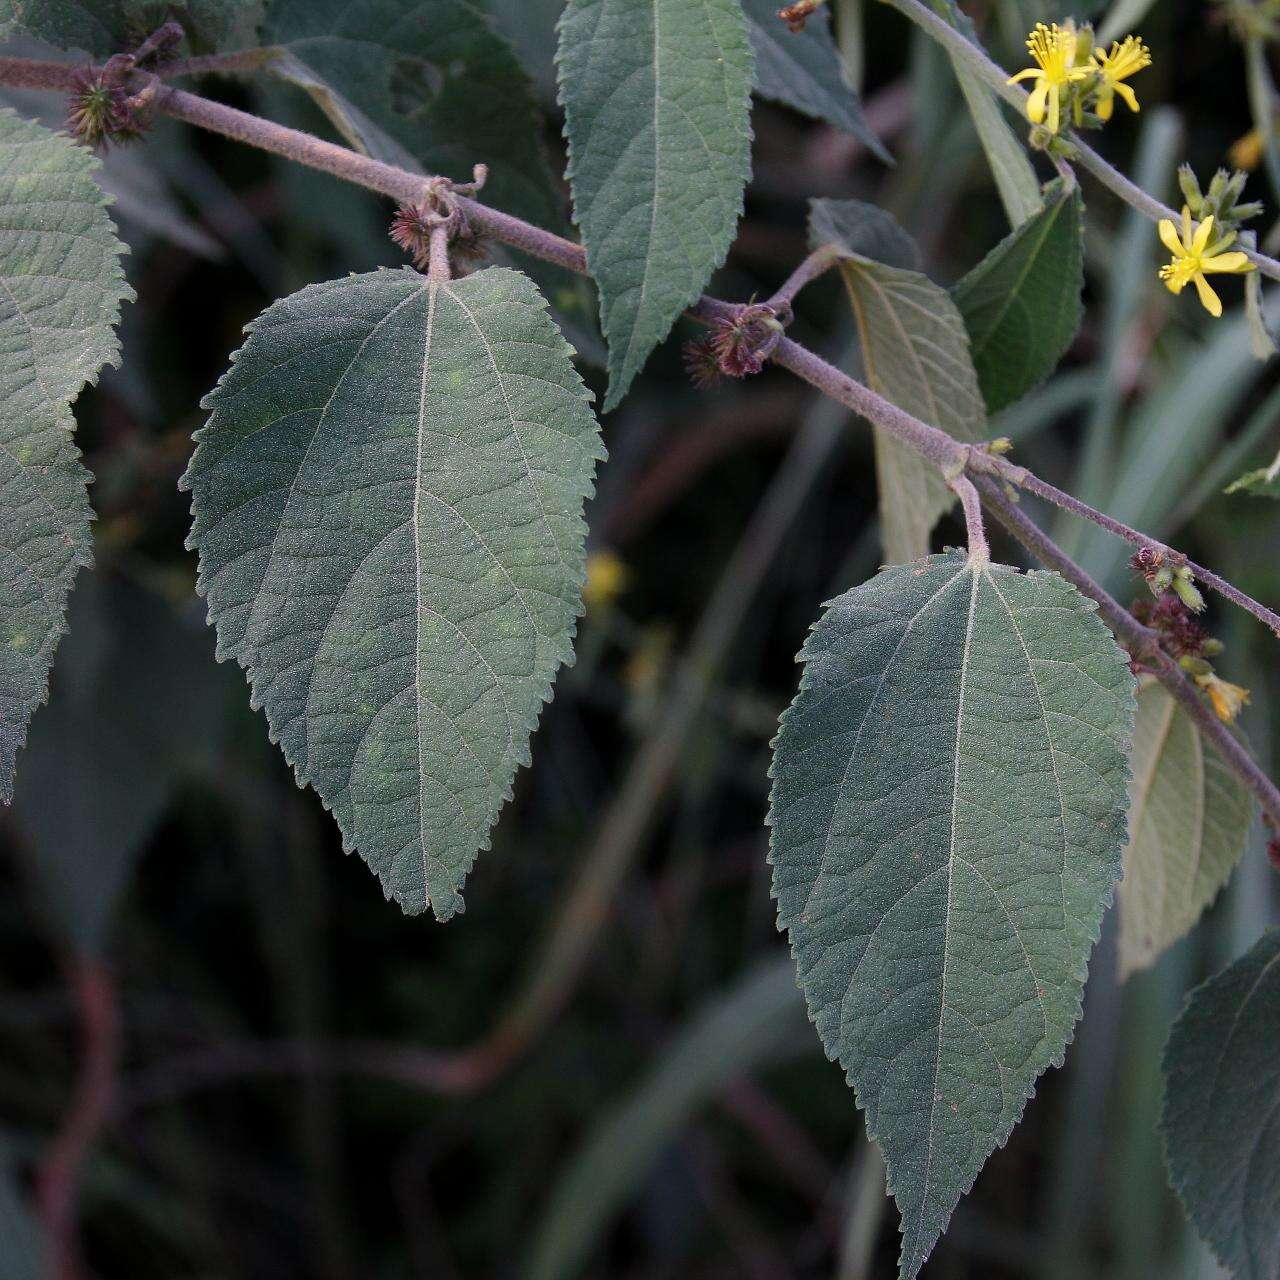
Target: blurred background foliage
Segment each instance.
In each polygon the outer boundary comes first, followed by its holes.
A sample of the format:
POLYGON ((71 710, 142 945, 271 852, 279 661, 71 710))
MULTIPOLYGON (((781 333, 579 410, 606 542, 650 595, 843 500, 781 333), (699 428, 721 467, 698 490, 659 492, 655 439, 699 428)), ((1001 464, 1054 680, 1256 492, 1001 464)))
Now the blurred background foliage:
MULTIPOLYGON (((263 306, 308 282, 398 261, 377 197, 165 121, 144 146, 111 152, 105 170, 139 300, 123 317, 124 363, 78 404, 79 436, 95 482, 97 568, 80 576, 47 707, 37 712, 0 839, 0 1276, 20 1280, 44 1272, 33 1177, 70 1108, 90 1036, 107 1120, 85 1167, 77 1210, 91 1273, 107 1278, 468 1277, 871 1277, 893 1275, 897 1221, 842 1073, 822 1058, 773 922, 765 857, 768 741, 798 678, 792 659, 822 600, 873 573, 880 557, 869 432, 781 371, 705 393, 690 388, 670 341, 604 429, 611 454, 590 512, 594 574, 575 667, 562 675, 490 854, 470 878, 467 915, 444 928, 392 908, 311 795, 297 792, 237 669, 217 666, 186 551, 187 499, 176 491, 205 394, 263 306)), ((1280 446, 1278 371, 1253 359, 1240 306, 1217 323, 1158 285, 1154 227, 1087 182, 1087 320, 1054 379, 992 425, 1040 475, 1191 553, 1266 602, 1280 601, 1277 506, 1220 492, 1280 446)), ((1280 903, 1257 830, 1242 865, 1205 924, 1150 971, 1117 985, 1112 919, 1096 952, 1077 1040, 957 1212, 926 1273, 936 1279, 1215 1276, 1167 1188, 1158 1138, 1159 1052, 1184 992, 1280 919, 1280 903)), ((807 198, 851 195, 888 207, 921 242, 931 276, 950 285, 1008 230, 977 136, 946 58, 887 8, 841 0, 837 36, 872 123, 898 161, 888 169, 850 137, 771 105, 755 110, 755 172, 737 245, 714 287, 721 297, 766 296, 804 253, 807 198)), ((1248 192, 1280 210, 1261 146, 1237 143, 1273 105, 1266 31, 1249 74, 1229 2, 1117 0, 1113 22, 1140 30, 1153 52, 1138 117, 1120 111, 1101 141, 1108 157, 1170 203, 1180 159, 1205 176, 1230 156, 1257 164, 1248 192)), ((1243 725, 1264 764, 1280 758, 1276 639, 1213 599, 1208 619, 1228 647, 1218 669, 1254 693, 1243 725)), ((552 61, 558 0, 483 0, 524 58, 547 116, 547 152, 563 171, 552 61)), ((975 0, 965 5, 994 55, 1014 68, 1029 24, 1068 15, 1036 0, 975 0)), ((858 359, 838 281, 824 281, 800 300, 796 333, 852 368, 858 359)), ((1119 543, 1037 509, 1072 551, 1127 600, 1141 591, 1119 543)), ((224 79, 206 91, 328 136, 330 127, 296 91, 224 79)), ((15 106, 56 122, 59 103, 14 93, 15 106)), ((937 546, 961 536, 944 521, 937 546)))

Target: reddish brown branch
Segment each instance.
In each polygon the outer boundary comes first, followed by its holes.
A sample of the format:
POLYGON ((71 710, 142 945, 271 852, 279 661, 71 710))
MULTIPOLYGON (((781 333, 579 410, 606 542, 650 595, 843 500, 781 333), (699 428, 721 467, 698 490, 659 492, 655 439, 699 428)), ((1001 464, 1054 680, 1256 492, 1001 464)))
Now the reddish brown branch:
POLYGON ((81 1280, 83 1275, 78 1236, 78 1193, 84 1165, 109 1116, 114 1099, 120 1044, 120 1028, 115 985, 111 974, 100 962, 78 957, 70 962, 68 975, 80 1018, 83 1053, 71 1103, 60 1129, 48 1151, 37 1178, 37 1199, 39 1214, 47 1236, 49 1280, 81 1280))

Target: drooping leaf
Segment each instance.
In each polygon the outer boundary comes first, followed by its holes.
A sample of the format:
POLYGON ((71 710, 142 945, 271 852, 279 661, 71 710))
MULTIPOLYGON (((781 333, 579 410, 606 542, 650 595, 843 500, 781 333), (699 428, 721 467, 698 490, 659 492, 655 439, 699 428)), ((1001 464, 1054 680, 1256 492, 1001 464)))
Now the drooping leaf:
POLYGON ((1253 810, 1248 794, 1213 751, 1206 746, 1194 721, 1159 682, 1149 681, 1139 690, 1130 768, 1130 840, 1124 854, 1124 876, 1118 894, 1120 913, 1119 964, 1121 978, 1151 965, 1171 945, 1189 931, 1220 891, 1244 850, 1253 810))
POLYGON ((778 0, 743 0, 756 59, 755 86, 761 96, 775 100, 808 116, 823 120, 855 137, 883 162, 892 163, 892 157, 868 125, 859 98, 847 79, 832 33, 829 13, 825 7, 810 15, 802 31, 794 32, 778 17, 778 0))
POLYGON ((375 272, 309 287, 272 305, 249 328, 249 339, 206 404, 212 413, 182 484, 193 492, 192 546, 200 552, 200 587, 218 631, 218 655, 239 660, 289 762, 335 814, 348 849, 357 848, 404 910, 447 918, 462 907, 460 886, 509 792, 557 668, 570 659, 584 573, 584 503, 603 449, 588 397, 535 287, 517 272, 492 267, 459 281, 434 284, 411 270, 375 272))
POLYGON ((808 233, 810 249, 815 250, 825 245, 834 245, 847 255, 863 257, 885 265, 913 271, 921 271, 921 255, 916 242, 887 211, 867 202, 851 199, 814 198, 809 201, 808 233))
POLYGON ((1242 475, 1223 491, 1228 494, 1240 492, 1254 496, 1280 498, 1280 453, 1267 467, 1253 470, 1242 475))
POLYGON ((1272 929, 1244 956, 1195 990, 1174 1025, 1164 1054, 1165 1094, 1162 1121, 1170 1179, 1197 1230, 1235 1280, 1276 1280, 1280 1273, 1280 1054, 1280 929, 1272 929))
POLYGON ((609 348, 609 387, 604 409, 615 407, 655 346, 666 337, 680 313, 695 301, 728 252, 743 205, 743 192, 750 168, 749 103, 753 58, 740 0, 569 0, 560 24, 559 83, 565 113, 575 217, 583 236, 590 271, 600 290, 603 325, 609 348))
POLYGON ((552 1187, 549 1206, 535 1238, 525 1280, 569 1280, 580 1272, 590 1250, 627 1198, 638 1194, 663 1150, 675 1140, 699 1108, 717 1095, 732 1079, 806 1051, 817 1051, 805 1033, 803 1005, 790 961, 784 957, 759 965, 705 1003, 661 1052, 652 1070, 602 1119, 552 1187))
MULTIPOLYGON (((963 441, 977 441, 983 437, 986 419, 963 320, 947 292, 920 273, 872 260, 859 251, 844 255, 840 267, 858 327, 867 385, 901 408, 963 441)), ((928 553, 930 532, 954 499, 935 467, 877 427, 875 443, 882 540, 886 560, 892 564, 917 559, 928 553)), ((821 221, 810 230, 814 242, 832 242, 830 219, 843 212, 845 223, 867 216, 864 210, 840 210, 841 205, 857 202, 828 202, 817 208, 821 221)), ((899 255, 902 246, 881 219, 867 221, 864 241, 872 239, 899 255)))
POLYGON ((1073 340, 1082 318, 1083 260, 1083 203, 1077 184, 1068 189, 1060 178, 1047 187, 1042 208, 1001 242, 953 288, 953 296, 969 332, 973 359, 988 412, 997 413, 1045 381, 1073 340))
MULTIPOLYGON (((485 202, 554 232, 568 230, 565 203, 550 172, 541 138, 541 119, 529 81, 513 49, 470 0, 272 0, 262 38, 278 50, 269 70, 310 94, 351 146, 394 165, 468 181, 477 162, 488 166, 485 202)), ((529 272, 575 328, 574 337, 585 350, 584 332, 595 328, 588 283, 557 268, 538 263, 529 272)))
POLYGON ((59 48, 83 50, 99 57, 131 51, 166 21, 172 19, 179 21, 192 48, 202 52, 226 43, 237 43, 249 35, 262 5, 254 0, 0 0, 0 38, 7 38, 15 30, 21 30, 59 48))
MULTIPOLYGON (((1001 105, 990 88, 984 84, 962 58, 952 55, 950 60, 1011 227, 1016 229, 1040 208, 1039 184, 1023 143, 1015 134, 1003 114, 1001 105)), ((981 49, 981 44, 972 21, 953 0, 930 0, 934 11, 981 49)))
POLYGON ((214 665, 212 640, 195 610, 184 619, 169 601, 132 584, 93 572, 71 598, 69 634, 52 677, 50 704, 35 717, 23 761, 23 781, 12 809, 24 871, 34 884, 39 905, 63 943, 84 955, 101 956, 109 940, 109 931, 139 854, 170 802, 177 784, 213 758, 222 736, 228 695, 236 694, 230 672, 214 665))
POLYGON ((1061 1060, 1080 1010, 1087 960, 1119 871, 1125 834, 1126 753, 1133 717, 1133 681, 1126 658, 1087 600, 1054 573, 1018 571, 953 552, 885 571, 830 603, 802 649, 803 678, 774 743, 770 857, 780 926, 788 930, 807 1004, 827 1053, 842 1064, 882 1150, 902 1217, 901 1276, 912 1280, 990 1153, 1008 1138, 1041 1071, 1061 1060))
POLYGON ((98 163, 88 151, 6 109, 0 109, 0 552, 0 799, 11 800, 16 756, 24 741, 31 714, 46 698, 48 674, 64 624, 67 599, 77 570, 91 559, 89 478, 73 440, 74 420, 69 407, 86 383, 95 382, 102 365, 119 361, 114 328, 122 301, 133 298, 118 261, 123 250, 106 211, 107 200, 92 178, 98 163))

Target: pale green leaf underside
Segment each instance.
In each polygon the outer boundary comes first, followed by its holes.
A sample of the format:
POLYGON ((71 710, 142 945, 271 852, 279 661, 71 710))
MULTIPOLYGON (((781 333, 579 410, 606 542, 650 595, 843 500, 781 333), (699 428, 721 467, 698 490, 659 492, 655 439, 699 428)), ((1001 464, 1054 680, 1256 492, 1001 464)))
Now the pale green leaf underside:
POLYGON ((1236 1280, 1278 1280, 1280 1276, 1280 1032, 1280 929, 1272 929, 1243 957, 1194 991, 1172 1030, 1164 1055, 1165 1093, 1162 1121, 1170 1179, 1198 1232, 1236 1280))
POLYGON ((1150 680, 1139 690, 1130 765, 1130 840, 1124 855, 1124 876, 1118 894, 1120 914, 1119 965, 1121 978, 1151 965, 1171 945, 1189 931, 1218 894, 1243 853, 1253 810, 1248 794, 1215 753, 1207 748, 1194 721, 1161 685, 1150 680))
POLYGON ((119 346, 113 330, 122 301, 132 297, 118 261, 123 250, 106 211, 107 199, 93 179, 98 164, 90 152, 6 109, 0 111, 0 799, 11 800, 16 754, 24 742, 31 714, 46 698, 48 674, 64 622, 67 599, 77 569, 91 559, 89 478, 73 440, 74 422, 69 405, 105 364, 117 362, 119 346))
POLYGON ((810 250, 817 250, 825 246, 833 246, 845 254, 869 259, 884 265, 915 271, 921 270, 921 255, 917 244, 889 212, 873 204, 858 200, 819 197, 809 200, 808 237, 810 250))
POLYGON ((788 931, 809 1009, 828 1054, 842 1063, 887 1161, 890 1185, 902 1215, 901 1275, 913 1278, 990 1153, 1008 1138, 1041 1071, 1060 1062, 1079 1014, 1087 960, 1119 870, 1125 834, 1126 750, 1133 714, 1133 681, 1127 661, 1089 602, 1057 575, 968 562, 965 553, 953 552, 887 570, 832 602, 805 642, 800 690, 781 721, 772 764, 771 853, 779 925, 788 931))
POLYGON ((212 411, 183 484, 193 492, 192 546, 200 551, 200 587, 218 631, 218 654, 239 660, 288 760, 335 814, 348 849, 357 849, 405 911, 432 909, 443 920, 462 907, 459 889, 529 753, 529 739, 558 666, 570 660, 584 568, 584 507, 603 448, 587 394, 534 285, 515 271, 492 268, 461 280, 434 286, 413 271, 381 271, 309 287, 274 304, 250 326, 248 340, 205 405, 212 411))
POLYGON ((696 300, 727 253, 742 209, 743 191, 750 169, 750 97, 753 57, 741 3, 732 0, 570 0, 561 21, 558 57, 560 94, 565 110, 575 217, 582 233, 590 271, 600 290, 603 325, 609 348, 609 389, 604 408, 616 406, 655 346, 666 337, 680 313, 696 300))
POLYGON ((756 61, 755 82, 758 93, 811 117, 825 121, 857 138, 882 161, 891 164, 893 159, 867 123, 857 94, 848 82, 832 33, 828 9, 820 9, 809 17, 802 31, 794 32, 778 17, 779 0, 743 0, 756 61))
POLYGON ((1049 376, 1074 338, 1082 316, 1083 260, 1083 205, 1078 186, 1067 189, 1060 178, 1047 188, 1043 204, 1036 213, 997 245, 952 291, 969 333, 974 362, 988 411, 994 414, 1033 390, 1049 376))
MULTIPOLYGON (((851 255, 842 261, 841 270, 857 321, 868 385, 900 408, 962 441, 978 441, 984 436, 986 419, 964 322, 947 292, 921 274, 851 255)), ((955 499, 933 465, 877 427, 875 445, 883 549, 887 563, 899 563, 918 558, 928 553, 931 530, 955 499)))

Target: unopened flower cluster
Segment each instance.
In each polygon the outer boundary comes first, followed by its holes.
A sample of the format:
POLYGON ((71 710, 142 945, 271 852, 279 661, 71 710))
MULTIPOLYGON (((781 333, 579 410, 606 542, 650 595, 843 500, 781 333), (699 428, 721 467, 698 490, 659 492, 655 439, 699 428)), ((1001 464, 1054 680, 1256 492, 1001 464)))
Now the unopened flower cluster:
POLYGON ((1037 128, 1033 133, 1033 142, 1046 147, 1069 124, 1076 128, 1100 128, 1112 115, 1117 96, 1133 111, 1139 111, 1139 102, 1128 80, 1151 63, 1151 54, 1140 37, 1129 35, 1124 40, 1113 42, 1109 51, 1094 45, 1093 28, 1087 24, 1078 28, 1070 18, 1060 24, 1038 23, 1027 39, 1027 47, 1035 64, 1010 78, 1010 84, 1029 79, 1034 82, 1025 106, 1028 118, 1037 128))
POLYGON ((1206 694, 1217 716, 1226 723, 1232 723, 1249 699, 1249 690, 1219 678, 1209 660, 1224 652, 1222 643, 1209 635, 1196 616, 1204 609, 1205 603, 1188 566, 1174 561, 1160 548, 1144 547, 1131 558, 1130 566, 1144 577, 1153 598, 1136 602, 1132 610, 1134 617, 1159 634, 1161 648, 1177 660, 1181 668, 1206 694))

